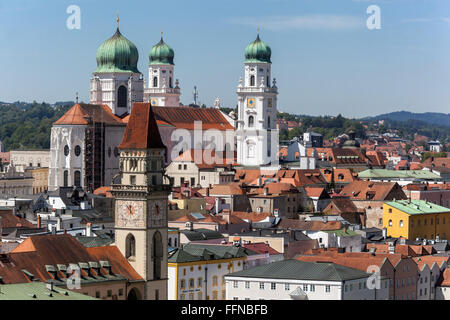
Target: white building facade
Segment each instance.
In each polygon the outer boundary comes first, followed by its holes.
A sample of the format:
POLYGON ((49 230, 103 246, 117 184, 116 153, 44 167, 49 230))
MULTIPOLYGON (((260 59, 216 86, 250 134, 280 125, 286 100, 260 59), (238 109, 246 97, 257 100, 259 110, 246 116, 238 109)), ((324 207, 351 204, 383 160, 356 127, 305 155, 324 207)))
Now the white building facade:
POLYGON ((271 86, 271 49, 260 39, 258 34, 257 39, 248 45, 245 52, 244 74, 245 73, 244 81, 240 80, 237 91, 238 99, 238 119, 236 123, 237 155, 237 162, 244 166, 257 166, 270 164, 274 164, 277 158, 278 148, 278 130, 276 129, 277 111, 277 101, 278 89, 274 78, 271 86))

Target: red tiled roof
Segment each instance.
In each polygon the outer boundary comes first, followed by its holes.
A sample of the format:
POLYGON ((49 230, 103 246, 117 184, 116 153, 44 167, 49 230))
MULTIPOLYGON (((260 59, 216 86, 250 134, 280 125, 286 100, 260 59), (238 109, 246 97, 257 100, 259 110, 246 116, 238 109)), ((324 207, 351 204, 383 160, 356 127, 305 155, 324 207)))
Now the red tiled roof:
POLYGON ((334 214, 351 213, 360 212, 360 211, 355 205, 351 199, 347 198, 332 198, 332 200, 331 201, 323 211, 324 214, 334 214))
POLYGON ((274 215, 268 212, 255 213, 257 212, 249 212, 233 211, 232 214, 233 215, 238 217, 242 219, 242 220, 246 220, 254 222, 258 222, 263 220, 274 215))
POLYGON ((318 221, 306 221, 298 220, 294 219, 282 218, 280 222, 277 227, 277 228, 281 229, 302 230, 318 231, 333 230, 338 230, 342 228, 342 225, 340 221, 330 221, 326 222, 318 221))
POLYGON ((176 107, 153 107, 156 120, 162 120, 173 125, 177 128, 181 128, 190 130, 194 130, 194 121, 201 121, 203 130, 211 129, 224 130, 234 130, 234 127, 228 122, 219 109, 211 108, 176 107))
MULTIPOLYGON (((72 263, 86 262, 104 260, 108 260, 112 266, 112 273, 123 275, 132 281, 143 280, 132 268, 120 252, 115 246, 108 246, 96 248, 86 248, 72 236, 68 234, 60 235, 39 235, 31 236, 25 240, 7 255, 11 262, 19 270, 24 269, 34 275, 34 277, 44 282, 52 278, 51 274, 46 270, 45 265, 52 265, 63 264, 67 266, 72 263)), ((0 265, 0 275, 6 283, 16 283, 29 282, 16 271, 15 273, 7 272, 0 265)))
POLYGON ((392 200, 393 198, 400 199, 406 199, 406 195, 404 194, 401 188, 397 183, 393 182, 384 182, 362 181, 354 181, 343 188, 340 193, 341 195, 349 197, 352 200, 367 200, 367 193, 373 194, 373 197, 369 200, 377 201, 392 200))
POLYGON ((18 217, 13 214, 13 210, 9 209, 5 210, 0 210, 1 226, 1 227, 6 228, 18 228, 22 227, 27 228, 35 228, 35 227, 32 223, 25 219, 18 217))
POLYGON ((345 168, 336 168, 332 170, 324 168, 320 169, 323 175, 328 183, 331 183, 332 179, 332 175, 334 171, 334 182, 341 183, 350 183, 356 180, 358 180, 357 173, 352 171, 351 169, 345 168))
POLYGON ((243 244, 242 246, 246 248, 259 253, 262 254, 268 253, 270 255, 276 255, 281 253, 279 252, 268 245, 269 244, 263 243, 249 243, 247 244, 243 244))
POLYGON ((120 149, 152 149, 150 148, 162 149, 166 148, 162 141, 157 124, 156 123, 152 108, 149 103, 134 103, 130 118, 126 127, 122 142, 118 147, 120 149))
POLYGON ((106 198, 110 198, 113 197, 110 191, 111 191, 111 187, 109 186, 103 186, 105 187, 100 187, 94 190, 94 195, 98 195, 108 197, 106 198))
POLYGON ((52 124, 57 125, 86 125, 91 122, 98 123, 103 123, 113 125, 123 125, 123 121, 112 113, 110 108, 106 105, 81 104, 77 103, 71 108, 59 119, 52 124))
POLYGON ((328 194, 325 189, 326 188, 318 187, 306 187, 304 188, 308 197, 313 198, 327 199, 330 198, 328 194))
MULTIPOLYGON (((210 189, 209 194, 212 195, 240 195, 244 194, 244 192, 241 188, 238 183, 234 182, 226 184, 214 184, 210 189)), ((206 189, 204 188, 205 189, 200 189, 199 191, 202 195, 206 195, 206 189)))

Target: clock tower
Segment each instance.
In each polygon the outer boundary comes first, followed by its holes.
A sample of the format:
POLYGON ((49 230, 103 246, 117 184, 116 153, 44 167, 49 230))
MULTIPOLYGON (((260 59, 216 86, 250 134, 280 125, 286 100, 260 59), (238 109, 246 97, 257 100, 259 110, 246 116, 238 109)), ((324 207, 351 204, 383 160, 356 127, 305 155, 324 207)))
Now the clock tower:
POLYGON ((142 299, 151 300, 167 299, 167 288, 168 202, 168 197, 171 187, 163 183, 165 172, 164 167, 166 148, 162 141, 150 103, 134 103, 122 142, 119 146, 120 156, 120 170, 118 175, 121 179, 121 183, 116 185, 114 180, 111 192, 116 200, 115 209, 115 244, 131 265, 146 282, 142 299))
POLYGON ((245 61, 244 68, 245 76, 244 80, 240 79, 237 91, 238 99, 238 120, 236 124, 237 150, 237 161, 240 165, 247 166, 259 166, 263 165, 274 164, 278 153, 278 132, 276 127, 277 115, 277 100, 278 90, 274 78, 271 86, 271 48, 261 40, 258 33, 256 40, 249 44, 245 50, 245 61))

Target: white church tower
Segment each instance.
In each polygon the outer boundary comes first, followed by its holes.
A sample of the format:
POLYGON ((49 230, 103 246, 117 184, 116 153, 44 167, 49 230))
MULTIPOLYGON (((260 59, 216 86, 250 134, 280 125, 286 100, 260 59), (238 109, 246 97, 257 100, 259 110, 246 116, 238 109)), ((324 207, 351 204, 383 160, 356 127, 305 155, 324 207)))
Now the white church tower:
POLYGON ((174 80, 174 50, 163 41, 162 32, 160 42, 153 46, 149 54, 148 85, 145 89, 144 98, 145 102, 149 102, 153 106, 168 106, 172 107, 180 105, 180 90, 178 80, 174 80))
POLYGON ((240 165, 247 166, 259 166, 263 165, 274 164, 277 158, 278 148, 278 132, 276 127, 277 113, 277 96, 278 92, 274 78, 271 86, 271 50, 269 46, 259 39, 259 31, 256 40, 249 44, 245 50, 245 61, 244 66, 245 76, 244 80, 240 79, 237 91, 238 99, 238 118, 236 131, 237 143, 237 161, 240 165))
POLYGON ((144 88, 144 78, 137 68, 138 58, 139 58, 138 51, 135 45, 121 34, 119 30, 119 18, 117 18, 117 29, 115 34, 101 45, 97 52, 97 68, 92 77, 90 83, 90 104, 107 104, 111 109, 114 114, 120 116, 126 113, 130 113, 134 102, 143 102, 144 88))

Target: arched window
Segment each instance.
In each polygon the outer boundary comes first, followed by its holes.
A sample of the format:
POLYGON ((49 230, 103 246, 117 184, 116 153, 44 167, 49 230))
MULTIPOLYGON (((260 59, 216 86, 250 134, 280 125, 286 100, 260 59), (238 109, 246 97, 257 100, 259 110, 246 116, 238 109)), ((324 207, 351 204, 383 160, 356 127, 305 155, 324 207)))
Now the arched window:
POLYGON ((170 77, 169 80, 169 87, 172 88, 173 87, 172 84, 172 77, 170 77))
POLYGON ((155 77, 153 79, 153 87, 157 87, 158 85, 158 79, 159 78, 155 77))
POLYGON ((68 145, 65 145, 64 148, 64 155, 67 156, 69 155, 70 150, 68 145))
POLYGON ((171 247, 172 247, 172 238, 169 238, 168 241, 168 246, 171 247))
POLYGON ((78 145, 76 145, 74 150, 75 152, 75 156, 78 156, 76 157, 80 156, 81 152, 81 147, 78 145))
POLYGON ((79 172, 78 170, 74 172, 74 185, 77 187, 81 187, 81 175, 80 170, 79 172))
POLYGON ((160 232, 156 231, 153 237, 152 255, 153 267, 153 279, 161 279, 162 262, 163 254, 163 250, 162 237, 160 232))
POLYGON ((256 76, 252 75, 250 77, 250 86, 255 86, 255 77, 256 76))
POLYGON ((253 116, 249 116, 248 121, 248 125, 249 127, 253 127, 254 125, 254 118, 253 116))
POLYGON ((68 170, 65 170, 63 174, 63 183, 64 187, 67 187, 68 185, 68 170))
POLYGON ((267 76, 267 84, 266 82, 267 87, 271 87, 270 86, 269 76, 267 76))
POLYGON ((400 220, 399 225, 399 227, 403 227, 403 220, 400 220))
POLYGON ((269 115, 267 122, 268 120, 268 128, 272 127, 271 126, 271 119, 269 115))
POLYGON ((392 224, 392 220, 389 220, 389 225, 391 228, 392 224))
POLYGON ((128 259, 136 256, 136 245, 135 238, 132 234, 128 234, 126 238, 126 252, 125 257, 128 259))
POLYGON ((127 108, 127 88, 124 86, 120 86, 118 90, 118 97, 117 102, 118 100, 117 107, 120 108, 127 108))

